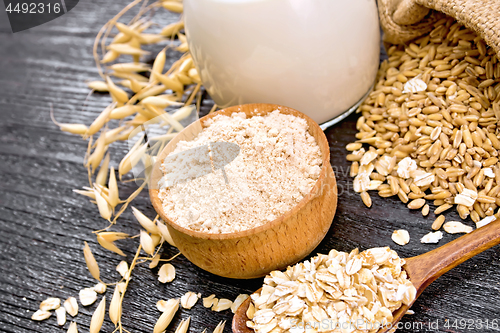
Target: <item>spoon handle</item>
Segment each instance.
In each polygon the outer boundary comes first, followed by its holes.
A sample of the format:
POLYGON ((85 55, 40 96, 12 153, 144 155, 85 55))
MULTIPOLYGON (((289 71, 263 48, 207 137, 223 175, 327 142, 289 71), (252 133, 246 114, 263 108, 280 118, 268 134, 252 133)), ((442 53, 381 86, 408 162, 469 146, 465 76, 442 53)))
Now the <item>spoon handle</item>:
POLYGON ((434 250, 415 257, 406 259, 405 269, 410 277, 412 282, 417 289, 418 295, 432 282, 445 273, 463 262, 484 251, 500 243, 500 218, 490 223, 452 241, 434 250))

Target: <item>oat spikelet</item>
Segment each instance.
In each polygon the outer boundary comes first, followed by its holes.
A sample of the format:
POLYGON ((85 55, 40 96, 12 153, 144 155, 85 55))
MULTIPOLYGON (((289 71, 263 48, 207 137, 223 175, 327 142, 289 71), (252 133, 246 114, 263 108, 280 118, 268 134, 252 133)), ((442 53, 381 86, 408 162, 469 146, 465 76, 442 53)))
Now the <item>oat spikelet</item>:
POLYGON ((112 80, 108 77, 106 77, 106 81, 108 85, 109 89, 109 91, 113 99, 119 103, 126 103, 129 99, 127 93, 122 89, 115 85, 112 80))
POLYGON ((157 222, 157 226, 160 233, 164 240, 166 241, 172 246, 176 247, 174 242, 171 236, 167 226, 158 220, 157 222))
POLYGON ((116 103, 112 103, 112 104, 105 108, 101 113, 93 122, 89 127, 87 132, 85 134, 88 136, 94 135, 96 133, 102 128, 108 119, 111 111, 116 105, 116 103))
POLYGON ((92 276, 97 280, 100 281, 100 273, 98 265, 96 260, 95 259, 87 242, 84 242, 84 249, 83 249, 85 261, 86 261, 87 267, 92 276))
POLYGON ((102 92, 108 92, 108 87, 106 83, 102 81, 90 81, 92 82, 87 82, 87 86, 91 89, 95 91, 102 92))
POLYGON ((213 333, 221 333, 223 332, 226 321, 225 320, 220 322, 219 323, 214 330, 213 333))
POLYGON ((119 321, 121 317, 122 308, 121 303, 121 296, 118 285, 117 287, 116 285, 110 304, 109 309, 109 316, 110 320, 115 324, 115 327, 119 321))
POLYGON ((156 79, 162 83, 165 87, 179 93, 180 94, 183 92, 184 88, 182 84, 174 77, 169 76, 158 73, 152 73, 155 79, 156 79))
POLYGON ((153 241, 150 235, 146 232, 142 230, 140 232, 140 243, 144 250, 147 254, 152 255, 154 254, 155 247, 154 246, 153 241))
POLYGON ((90 189, 91 190, 83 190, 73 189, 73 193, 74 192, 81 195, 88 197, 94 200, 95 200, 95 195, 94 191, 90 189))
POLYGON ((166 57, 166 50, 165 48, 161 51, 160 51, 156 57, 151 70, 152 74, 149 81, 151 83, 155 80, 154 76, 156 76, 152 73, 156 73, 161 74, 165 65, 166 57))
POLYGON ((112 210, 109 204, 98 189, 96 187, 94 191, 95 193, 97 206, 100 214, 102 218, 108 220, 110 219, 112 214, 112 210))
POLYGON ((165 1, 161 3, 163 7, 164 8, 172 12, 181 13, 183 12, 183 4, 179 2, 175 1, 165 1))
POLYGON ((126 256, 121 249, 120 249, 112 242, 110 242, 106 240, 101 236, 98 233, 97 238, 97 240, 100 245, 104 248, 108 250, 118 254, 122 256, 126 256))
POLYGON ((121 54, 115 51, 109 50, 111 51, 106 52, 106 53, 101 61, 101 63, 106 63, 111 62, 117 59, 120 55, 121 54))
POLYGON ((118 170, 120 179, 125 174, 129 172, 132 168, 132 166, 130 162, 131 158, 131 156, 140 146, 143 141, 143 137, 139 139, 138 139, 133 146, 129 151, 122 159, 119 165, 118 170))
POLYGON ((68 327, 67 333, 78 333, 78 329, 77 324, 76 322, 71 322, 69 326, 68 327))
POLYGON ((185 320, 183 319, 177 328, 176 327, 175 333, 186 333, 189 327, 190 322, 190 318, 189 316, 187 320, 185 320))
POLYGON ((105 186, 107 181, 108 176, 108 172, 110 157, 109 152, 107 153, 105 157, 100 168, 98 174, 97 172, 96 180, 95 182, 100 185, 105 186))
POLYGON ((112 110, 110 114, 110 119, 122 119, 129 116, 133 115, 138 112, 138 111, 141 107, 140 106, 132 105, 125 105, 120 107, 119 107, 112 110))
POLYGON ((131 62, 133 63, 122 63, 116 64, 109 66, 109 68, 115 71, 128 72, 143 72, 149 70, 150 67, 147 64, 143 63, 135 63, 131 62))
POLYGON ((158 96, 149 96, 140 101, 142 105, 150 105, 162 108, 165 108, 169 106, 182 106, 183 104, 169 99, 158 96))
POLYGON ((150 54, 150 52, 145 51, 139 48, 126 44, 112 44, 108 46, 107 45, 108 50, 113 51, 119 54, 135 55, 137 56, 150 54))
POLYGON ((117 265, 116 270, 123 278, 127 274, 129 270, 128 263, 126 261, 122 261, 117 265))
POLYGON ((90 156, 87 162, 87 166, 90 166, 93 174, 101 162, 107 149, 107 147, 105 144, 105 134, 106 130, 103 130, 100 135, 98 139, 96 141, 96 146, 94 150, 90 156))
POLYGON ((110 204, 112 207, 116 207, 120 201, 119 196, 119 192, 116 179, 115 170, 113 166, 110 169, 110 173, 108 182, 109 194, 109 198, 110 204))
POLYGON ((149 266, 150 269, 154 269, 153 268, 157 267, 158 264, 161 257, 161 256, 158 252, 153 258, 150 263, 149 266))
POLYGON ((160 34, 165 37, 170 37, 175 35, 180 30, 184 28, 184 22, 181 21, 181 22, 172 23, 168 25, 163 28, 160 34))
POLYGON ((92 333, 98 333, 100 330, 102 326, 104 320, 105 312, 106 300, 105 296, 104 296, 92 315, 89 332, 92 333))
POLYGON ((179 300, 177 299, 170 299, 165 307, 165 310, 159 318, 156 323, 154 327, 154 333, 160 333, 164 331, 168 326, 179 307, 179 300))
POLYGON ((83 135, 87 132, 88 128, 83 124, 78 124, 60 123, 56 121, 54 117, 53 112, 52 104, 50 104, 50 114, 51 118, 54 123, 55 124, 60 127, 60 130, 70 133, 75 134, 83 135))
POLYGON ((77 325, 76 322, 71 322, 71 323, 68 328, 67 333, 78 333, 77 325))
POLYGON ((109 242, 113 242, 117 240, 120 240, 125 239, 130 237, 131 236, 126 233, 120 232, 102 232, 98 233, 102 238, 109 242))
POLYGON ((157 227, 154 222, 150 220, 150 219, 137 209, 136 208, 132 206, 132 210, 134 215, 137 220, 145 230, 152 234, 160 234, 160 233, 157 227))

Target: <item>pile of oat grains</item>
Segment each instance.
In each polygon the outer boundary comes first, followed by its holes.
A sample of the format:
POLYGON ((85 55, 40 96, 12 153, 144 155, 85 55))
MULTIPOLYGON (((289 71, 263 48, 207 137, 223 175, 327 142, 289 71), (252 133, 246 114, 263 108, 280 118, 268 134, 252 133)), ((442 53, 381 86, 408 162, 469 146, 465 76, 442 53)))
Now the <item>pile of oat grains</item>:
MULTIPOLYGON (((500 64, 494 51, 485 44, 481 37, 450 18, 445 18, 437 22, 430 33, 406 45, 393 45, 388 50, 388 58, 381 65, 374 90, 359 108, 361 115, 357 122, 356 142, 348 144, 346 148, 350 153, 346 158, 352 162, 350 175, 354 178, 354 190, 360 193, 363 201, 369 208, 372 203, 368 191, 376 189, 381 197, 397 196, 412 209, 421 209, 424 216, 430 213, 429 201, 434 203, 436 219, 432 225, 434 232, 442 228, 449 233, 470 232, 472 228, 456 221, 446 223, 442 213, 454 206, 463 220, 470 216, 478 228, 496 219, 500 211, 495 211, 500 204, 500 167, 498 163, 500 107, 500 64)), ((437 242, 441 236, 439 232, 425 235, 421 242, 437 242)), ((400 232, 393 239, 402 246, 410 240, 400 232)))

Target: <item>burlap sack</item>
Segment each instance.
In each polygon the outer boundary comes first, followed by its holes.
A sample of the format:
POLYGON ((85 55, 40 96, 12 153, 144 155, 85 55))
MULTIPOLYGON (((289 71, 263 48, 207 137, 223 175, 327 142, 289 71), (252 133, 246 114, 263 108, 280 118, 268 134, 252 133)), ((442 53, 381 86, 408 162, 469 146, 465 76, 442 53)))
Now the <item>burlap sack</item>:
POLYGON ((474 31, 484 39, 487 44, 493 48, 500 57, 500 0, 378 0, 378 6, 381 25, 384 32, 384 41, 391 43, 403 43, 427 33, 431 31, 433 23, 442 18, 445 14, 454 18, 459 22, 474 31))

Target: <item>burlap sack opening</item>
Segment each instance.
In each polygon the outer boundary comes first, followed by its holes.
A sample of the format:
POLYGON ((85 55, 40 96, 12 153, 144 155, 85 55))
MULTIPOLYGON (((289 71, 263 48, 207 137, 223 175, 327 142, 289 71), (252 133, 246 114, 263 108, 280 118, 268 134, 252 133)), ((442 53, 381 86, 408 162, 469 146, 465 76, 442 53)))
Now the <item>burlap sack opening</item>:
POLYGON ((500 58, 500 0, 378 0, 378 7, 381 25, 384 32, 384 41, 390 43, 398 44, 406 42, 430 32, 435 22, 447 15, 452 17, 470 29, 474 31, 485 40, 486 43, 493 48, 500 58))

